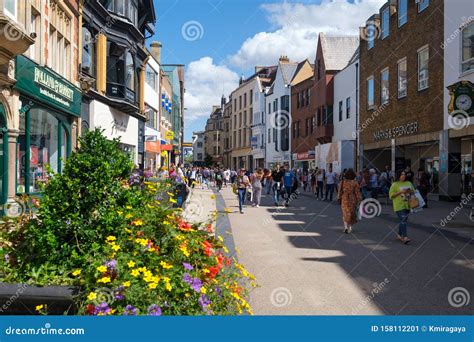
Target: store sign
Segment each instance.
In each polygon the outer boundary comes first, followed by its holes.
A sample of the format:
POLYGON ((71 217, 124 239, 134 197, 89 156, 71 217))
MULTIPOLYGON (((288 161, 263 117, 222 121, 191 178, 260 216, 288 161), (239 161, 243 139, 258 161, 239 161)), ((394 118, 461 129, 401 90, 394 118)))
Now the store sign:
POLYGON ((165 137, 167 140, 171 140, 174 139, 174 132, 172 131, 167 131, 165 135, 165 137))
POLYGON ((81 100, 82 95, 79 89, 65 79, 44 67, 39 66, 29 59, 23 56, 17 56, 16 61, 16 80, 17 78, 16 88, 26 95, 74 116, 80 117, 81 113, 81 100))
POLYGON ((387 129, 380 130, 373 133, 373 137, 375 141, 378 141, 398 138, 404 136, 412 135, 418 133, 419 123, 417 121, 387 129))

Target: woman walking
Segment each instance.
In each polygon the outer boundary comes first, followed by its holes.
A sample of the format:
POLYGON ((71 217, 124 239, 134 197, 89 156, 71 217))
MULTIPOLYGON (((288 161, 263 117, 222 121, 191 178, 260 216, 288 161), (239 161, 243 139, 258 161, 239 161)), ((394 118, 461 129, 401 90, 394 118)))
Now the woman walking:
POLYGON ((348 169, 345 173, 344 177, 340 184, 338 194, 338 200, 341 205, 342 213, 343 213, 344 231, 347 234, 352 232, 352 226, 357 223, 357 208, 362 199, 360 188, 358 183, 355 179, 356 175, 353 169, 348 169))
POLYGON ((242 168, 239 172, 239 174, 236 179, 238 192, 239 206, 240 213, 243 214, 243 208, 246 196, 247 189, 250 185, 250 183, 249 178, 245 175, 246 170, 242 168))
POLYGON ((325 173, 323 169, 319 169, 317 172, 316 176, 317 184, 317 192, 316 196, 318 200, 323 200, 324 198, 324 191, 323 193, 324 187, 324 180, 325 176, 324 173, 325 173))
POLYGON ((316 184, 317 186, 316 179, 316 170, 314 170, 310 173, 310 177, 311 189, 312 194, 316 195, 316 184))
POLYGON ((402 170, 397 171, 396 181, 392 185, 389 192, 389 196, 393 203, 393 208, 398 217, 399 221, 399 232, 397 235, 397 239, 406 244, 410 243, 411 240, 407 237, 407 224, 408 216, 410 212, 410 199, 414 194, 415 190, 412 183, 406 179, 406 172, 402 170))
POLYGON ((261 198, 262 192, 262 182, 264 174, 261 168, 260 168, 254 172, 251 176, 251 183, 253 196, 252 201, 252 206, 256 206, 258 208, 260 205, 261 198))

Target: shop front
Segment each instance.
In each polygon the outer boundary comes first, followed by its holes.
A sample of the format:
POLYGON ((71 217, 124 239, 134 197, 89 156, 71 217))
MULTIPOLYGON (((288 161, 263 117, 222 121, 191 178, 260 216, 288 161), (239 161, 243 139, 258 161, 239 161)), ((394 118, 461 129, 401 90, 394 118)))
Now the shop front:
POLYGON ((61 173, 66 159, 70 155, 77 133, 73 127, 77 127, 77 121, 81 111, 81 91, 71 83, 48 69, 40 66, 23 56, 18 56, 16 62, 16 74, 17 82, 15 86, 20 93, 19 114, 19 134, 16 146, 16 151, 4 151, 4 153, 16 153, 16 175, 13 179, 16 183, 15 189, 17 194, 33 194, 41 191, 41 186, 53 173, 61 173))
POLYGON ((355 168, 355 150, 354 141, 347 140, 349 141, 341 141, 319 145, 315 146, 315 167, 321 169, 328 170, 331 166, 334 172, 341 173, 345 169, 355 168))
POLYGON ((293 157, 295 168, 304 170, 305 171, 312 169, 314 169, 316 164, 315 159, 315 150, 310 150, 307 152, 299 153, 295 153, 294 152, 293 157))

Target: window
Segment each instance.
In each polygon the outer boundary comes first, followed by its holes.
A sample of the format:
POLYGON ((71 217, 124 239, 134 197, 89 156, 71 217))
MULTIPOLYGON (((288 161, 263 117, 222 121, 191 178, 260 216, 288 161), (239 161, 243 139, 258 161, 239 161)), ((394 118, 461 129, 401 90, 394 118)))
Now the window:
POLYGON ((269 127, 268 131, 267 136, 268 134, 268 141, 267 139, 268 143, 271 143, 271 130, 269 127))
POLYGON ((242 109, 242 96, 239 96, 239 110, 242 109))
POLYGON ((277 129, 275 128, 273 128, 273 143, 276 143, 277 137, 277 129))
POLYGON ((386 7, 382 12, 382 39, 384 39, 389 36, 389 22, 390 14, 389 7, 386 7))
POLYGON ((420 12, 427 8, 429 4, 429 0, 418 0, 418 12, 420 12))
POLYGON ((301 94, 302 96, 301 92, 298 92, 297 95, 297 108, 300 108, 301 104, 301 96, 302 98, 301 94))
POLYGON ((305 123, 305 136, 308 136, 310 133, 310 119, 308 118, 306 118, 305 123))
POLYGON ((315 121, 315 116, 312 116, 311 119, 311 133, 315 132, 314 131, 315 121))
POLYGON ((407 16, 408 3, 407 5, 408 0, 399 0, 398 3, 398 26, 400 27, 407 23, 408 15, 407 16))
POLYGON ((406 96, 407 96, 407 62, 406 57, 398 62, 398 98, 402 98, 406 96))
POLYGON ((154 69, 149 65, 147 65, 146 68, 146 83, 156 91, 157 91, 157 79, 158 75, 154 69))
POLYGON ((247 124, 247 111, 244 111, 243 118, 244 116, 244 128, 247 124))
POLYGON ((239 113, 239 127, 243 126, 242 125, 242 113, 239 113))
POLYGON ((244 108, 247 107, 247 93, 245 93, 244 96, 244 108))
POLYGON ((234 99, 234 109, 238 108, 237 107, 237 99, 234 99))
POLYGON ((385 104, 389 102, 389 69, 387 68, 381 72, 381 104, 385 104))
POLYGON ((370 22, 366 27, 366 32, 364 33, 368 40, 367 45, 368 50, 372 49, 374 46, 375 42, 375 38, 377 35, 379 28, 374 22, 370 22))
POLYGON ((429 47, 424 47, 418 51, 418 90, 422 90, 428 88, 429 86, 429 71, 428 67, 429 53, 429 47))
POLYGON ((4 0, 4 8, 5 14, 15 20, 16 20, 17 12, 17 0, 4 0))
POLYGON ((126 63, 126 85, 129 90, 134 91, 135 91, 135 71, 133 58, 130 52, 128 54, 127 52, 126 63))
POLYGON ((343 101, 339 101, 339 121, 342 121, 343 117, 343 101))
POLYGON ((374 79, 372 75, 371 77, 367 79, 367 105, 368 109, 369 109, 373 108, 375 104, 374 101, 374 79))
POLYGON ((203 147, 203 143, 201 142, 197 142, 197 146, 198 148, 202 148, 203 147))
POLYGON ((152 128, 157 128, 157 112, 150 107, 147 106, 146 108, 146 112, 147 116, 146 126, 152 128))
POLYGON ((312 104, 311 103, 311 89, 308 89, 307 92, 308 105, 312 104))
POLYGON ((461 64, 461 68, 462 72, 466 72, 474 69, 474 24, 472 21, 470 24, 463 28, 462 33, 462 45, 461 64))
POLYGON ((317 62, 317 77, 319 81, 321 78, 321 62, 319 59, 317 62))
POLYGON ((346 99, 346 119, 349 119, 350 118, 351 106, 351 98, 349 97, 347 98, 346 99))
POLYGON ((289 112, 289 96, 287 95, 280 97, 280 101, 281 111, 289 112))
POLYGON ((269 103, 268 106, 268 113, 269 115, 272 111, 271 110, 271 103, 269 103))
POLYGON ((253 103, 253 90, 250 90, 250 94, 249 97, 250 101, 250 105, 254 104, 253 103))

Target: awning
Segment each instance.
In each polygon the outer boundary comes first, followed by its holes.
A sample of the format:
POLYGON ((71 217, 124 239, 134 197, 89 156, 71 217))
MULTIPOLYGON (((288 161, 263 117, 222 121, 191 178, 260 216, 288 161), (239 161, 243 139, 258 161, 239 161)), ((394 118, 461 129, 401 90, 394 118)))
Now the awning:
POLYGON ((173 149, 173 145, 169 144, 161 144, 161 150, 164 151, 172 151, 173 149))

